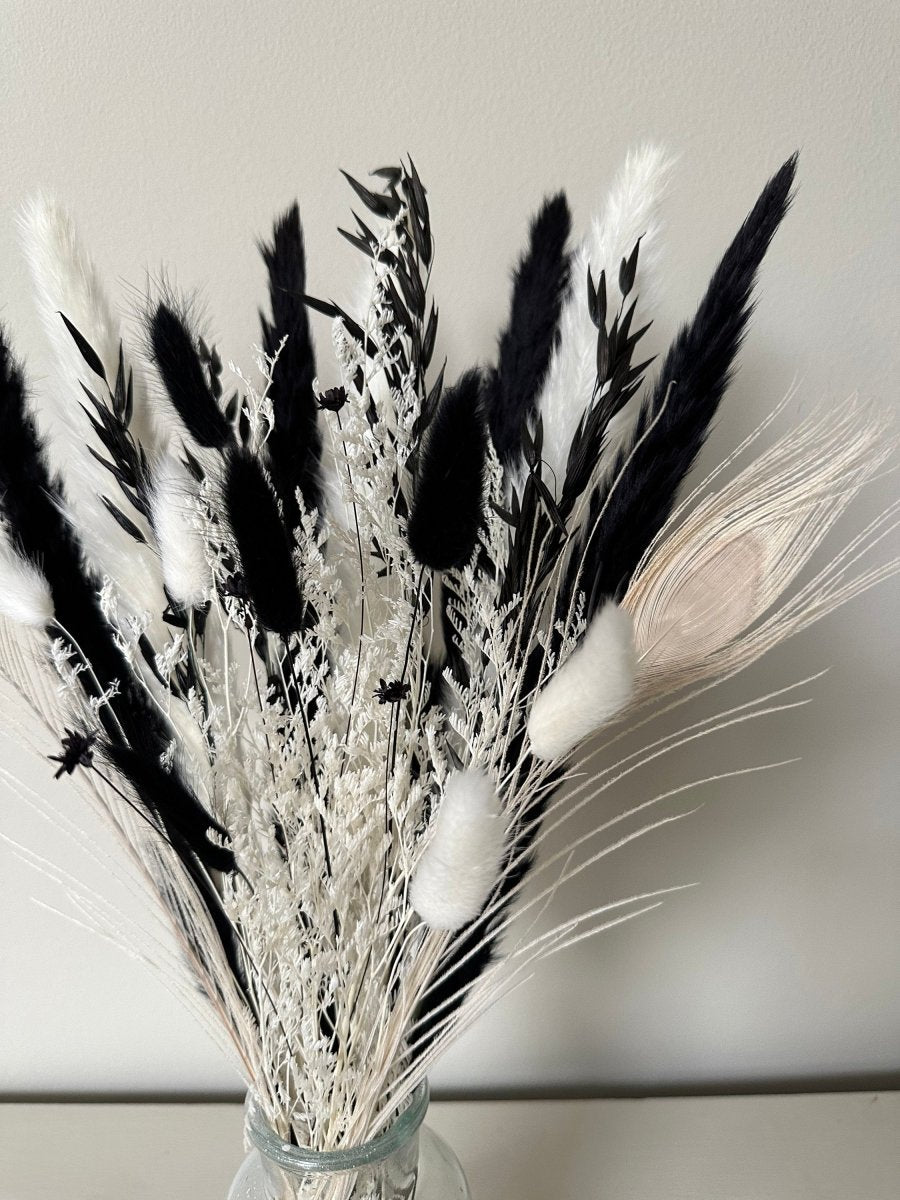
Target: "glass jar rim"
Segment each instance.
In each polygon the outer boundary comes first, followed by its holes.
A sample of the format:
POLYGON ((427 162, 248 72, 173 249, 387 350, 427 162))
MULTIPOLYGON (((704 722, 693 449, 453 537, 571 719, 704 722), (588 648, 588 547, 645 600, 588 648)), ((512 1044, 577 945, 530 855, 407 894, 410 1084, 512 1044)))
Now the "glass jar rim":
POLYGON ((320 1151, 287 1143, 271 1128, 252 1094, 248 1097, 247 1114, 247 1131, 250 1142, 261 1154, 287 1171, 310 1173, 334 1173, 353 1170, 386 1159, 412 1138, 423 1121, 429 1102, 429 1085, 427 1079, 423 1079, 414 1090, 407 1105, 383 1132, 358 1146, 332 1150, 320 1151))

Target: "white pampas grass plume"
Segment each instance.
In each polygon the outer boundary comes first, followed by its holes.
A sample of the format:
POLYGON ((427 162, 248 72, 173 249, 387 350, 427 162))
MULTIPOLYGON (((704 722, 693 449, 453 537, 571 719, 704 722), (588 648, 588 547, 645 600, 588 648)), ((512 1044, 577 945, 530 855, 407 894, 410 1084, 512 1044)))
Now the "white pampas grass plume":
POLYGON ((632 619, 626 611, 610 600, 595 616, 580 646, 562 666, 535 699, 528 721, 528 730, 533 754, 540 759, 551 760, 564 757, 581 741, 610 720, 628 704, 633 694, 636 666, 632 619))
POLYGON ((199 523, 195 486, 190 475, 177 459, 168 454, 158 462, 154 470, 151 500, 151 518, 159 548, 165 585, 172 599, 186 608, 199 607, 208 597, 213 579, 204 539, 199 523))
POLYGON ((410 887, 410 902, 425 924, 434 930, 455 931, 477 917, 484 906, 499 875, 506 833, 502 810, 493 781, 482 768, 473 767, 450 775, 446 783, 430 839, 418 862, 410 887))
POLYGON ((18 624, 42 629, 54 619, 54 606, 48 581, 40 570, 21 556, 8 543, 0 543, 0 614, 18 624))
MULTIPOLYGON (((648 286, 654 275, 659 239, 658 206, 666 190, 674 160, 659 147, 648 143, 630 152, 614 183, 602 213, 573 256, 570 294, 561 314, 559 344, 553 356, 538 404, 543 426, 543 459, 549 468, 544 477, 554 481, 557 497, 563 485, 570 446, 579 422, 590 401, 596 377, 596 331, 588 309, 585 283, 589 265, 595 281, 605 269, 610 315, 616 311, 621 300, 618 284, 618 270, 622 258, 627 256, 641 237, 635 290, 646 303, 648 286)), ((630 427, 633 415, 623 422, 630 427)))
MULTIPOLYGON (((59 314, 64 313, 100 357, 109 387, 115 386, 123 332, 95 265, 83 246, 70 214, 52 198, 40 194, 23 208, 19 221, 23 244, 35 284, 37 307, 56 360, 56 376, 40 397, 38 417, 52 467, 63 479, 68 508, 88 560, 98 577, 110 576, 126 611, 132 615, 160 611, 165 603, 152 551, 139 545, 114 520, 103 504, 97 484, 97 465, 90 449, 104 453, 83 412, 83 386, 102 396, 104 387, 85 361, 59 314)), ((125 366, 133 370, 133 412, 129 431, 151 458, 160 445, 146 400, 146 389, 141 368, 125 344, 123 351, 125 366)), ((160 624, 155 632, 162 635, 166 629, 160 624)), ((138 515, 134 524, 144 524, 138 515)))

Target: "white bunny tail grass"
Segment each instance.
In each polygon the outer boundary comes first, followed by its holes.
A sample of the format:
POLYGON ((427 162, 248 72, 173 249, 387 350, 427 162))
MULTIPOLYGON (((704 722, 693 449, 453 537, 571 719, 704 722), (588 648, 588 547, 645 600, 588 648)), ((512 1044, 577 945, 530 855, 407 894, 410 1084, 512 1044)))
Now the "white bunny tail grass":
POLYGON ((481 768, 473 767, 450 775, 446 783, 431 837, 419 860, 410 887, 410 903, 425 924, 435 930, 456 931, 476 918, 483 908, 498 877, 506 836, 502 810, 493 780, 481 768))
POLYGON ((784 600, 786 592, 861 488, 883 470, 898 448, 888 413, 850 401, 835 412, 817 411, 750 463, 733 480, 714 493, 703 483, 672 516, 645 556, 622 602, 633 617, 639 659, 637 697, 641 700, 658 697, 675 689, 739 671, 771 648, 881 580, 899 572, 900 561, 893 559, 852 575, 849 569, 897 526, 900 512, 897 501, 879 515, 815 576, 784 600))
POLYGON ((596 353, 597 331, 588 308, 585 285, 589 267, 595 281, 606 271, 608 310, 613 314, 622 299, 618 283, 619 262, 631 253, 640 237, 640 252, 634 288, 638 292, 651 290, 659 239, 658 208, 666 190, 674 162, 659 146, 648 144, 630 152, 615 181, 601 216, 595 219, 589 232, 573 257, 571 292, 561 314, 559 339, 538 404, 544 432, 543 457, 556 481, 555 489, 558 497, 565 477, 570 445, 582 416, 591 400, 597 373, 596 353))
POLYGON ((151 517, 159 548, 165 585, 172 599, 185 608, 200 607, 208 597, 213 584, 212 570, 207 556, 205 539, 201 528, 196 485, 187 470, 172 455, 165 455, 154 468, 151 498, 151 517))
POLYGON ((4 539, 0 544, 0 614, 17 624, 39 629, 48 625, 54 619, 54 607, 49 583, 41 571, 15 551, 4 539))
POLYGON ((608 722, 627 706, 633 695, 636 667, 632 621, 629 613, 612 602, 608 602, 595 616, 581 644, 541 691, 533 704, 528 722, 528 731, 533 755, 545 761, 563 758, 585 738, 608 722))

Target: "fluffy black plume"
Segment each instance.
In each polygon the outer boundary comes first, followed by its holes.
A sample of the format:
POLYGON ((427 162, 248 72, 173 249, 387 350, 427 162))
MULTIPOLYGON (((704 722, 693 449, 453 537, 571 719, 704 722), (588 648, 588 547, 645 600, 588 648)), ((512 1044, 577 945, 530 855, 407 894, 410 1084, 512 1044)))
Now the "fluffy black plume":
POLYGON ((187 430, 199 445, 221 449, 227 442, 231 434, 230 426, 215 397, 201 359, 196 341, 184 317, 164 302, 160 302, 149 318, 148 329, 151 354, 171 401, 187 430))
POLYGON ((272 321, 261 314, 263 348, 268 355, 275 356, 282 339, 286 338, 275 365, 269 395, 273 403, 274 425, 267 442, 272 480, 282 504, 288 528, 292 530, 300 523, 296 495, 298 488, 307 508, 318 507, 321 499, 318 472, 322 444, 317 421, 317 400, 313 387, 315 361, 304 296, 307 288, 304 243, 298 207, 296 203, 275 221, 271 243, 261 243, 259 247, 267 269, 272 321))
POLYGON ((480 399, 481 377, 478 370, 470 370, 462 376, 455 386, 444 393, 426 430, 418 460, 413 500, 408 525, 408 540, 414 556, 422 565, 442 571, 467 565, 474 552, 484 511, 484 497, 487 430, 480 399))
POLYGON ((667 353, 654 388, 641 413, 631 446, 625 448, 609 478, 623 474, 611 494, 595 495, 585 526, 588 534, 581 585, 591 594, 591 611, 607 596, 623 593, 643 553, 669 515, 679 487, 702 446, 719 403, 731 379, 752 310, 752 291, 760 264, 790 204, 797 159, 794 154, 769 181, 716 269, 693 321, 682 328, 667 353), (595 530, 590 532, 604 503, 608 506, 595 530))
POLYGON ((565 195, 561 192, 545 201, 530 227, 529 244, 515 272, 508 324, 500 338, 497 369, 488 378, 485 390, 485 405, 492 439, 500 461, 507 465, 521 456, 522 430, 535 411, 537 399, 558 337, 558 326, 562 304, 568 287, 570 261, 565 249, 571 226, 571 216, 565 195))
POLYGON ((224 503, 227 516, 237 547, 246 590, 261 625, 274 632, 287 635, 301 628, 304 607, 292 557, 290 540, 278 509, 276 498, 258 460, 249 451, 234 449, 229 457, 224 484, 224 503))

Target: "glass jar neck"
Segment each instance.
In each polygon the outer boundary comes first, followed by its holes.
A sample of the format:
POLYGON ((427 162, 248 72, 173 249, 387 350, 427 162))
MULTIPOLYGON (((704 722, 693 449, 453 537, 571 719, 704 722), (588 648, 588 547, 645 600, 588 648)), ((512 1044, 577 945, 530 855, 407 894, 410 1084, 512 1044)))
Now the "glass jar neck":
POLYGON ((289 1174, 300 1178, 315 1175, 336 1174, 355 1170, 387 1160, 407 1146, 416 1135, 425 1116, 429 1101, 428 1080, 423 1080, 415 1089, 405 1107, 382 1133, 358 1146, 320 1151, 286 1142, 270 1126, 254 1097, 248 1098, 247 1115, 247 1133, 250 1142, 263 1157, 289 1174))

